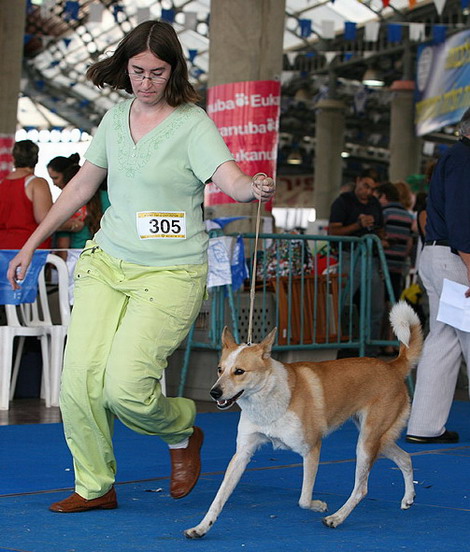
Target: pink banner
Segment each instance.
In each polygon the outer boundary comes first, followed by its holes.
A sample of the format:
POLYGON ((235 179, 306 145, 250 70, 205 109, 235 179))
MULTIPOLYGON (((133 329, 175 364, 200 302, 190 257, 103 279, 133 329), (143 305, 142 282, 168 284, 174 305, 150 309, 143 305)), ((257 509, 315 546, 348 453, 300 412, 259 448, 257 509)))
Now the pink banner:
POLYGON ((14 142, 14 135, 0 134, 0 181, 12 170, 13 158, 11 153, 13 148, 14 142))
MULTIPOLYGON (((279 119, 280 109, 280 83, 276 81, 252 81, 226 84, 213 87, 208 90, 207 105, 207 112, 214 121, 237 163, 244 172, 250 175, 263 172, 275 178, 277 155, 279 119)), ((218 189, 216 185, 211 183, 206 186, 205 203, 209 206, 236 202, 218 189)), ((271 210, 271 202, 266 205, 267 210, 271 210)))

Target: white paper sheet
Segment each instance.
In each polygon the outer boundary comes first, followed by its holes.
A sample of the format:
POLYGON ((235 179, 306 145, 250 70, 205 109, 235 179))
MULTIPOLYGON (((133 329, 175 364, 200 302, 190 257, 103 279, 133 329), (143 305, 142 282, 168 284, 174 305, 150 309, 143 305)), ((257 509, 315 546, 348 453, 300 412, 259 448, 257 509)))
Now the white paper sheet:
POLYGON ((439 303, 439 307, 437 316, 437 320, 445 323, 463 331, 470 332, 470 298, 465 297, 465 293, 469 287, 447 279, 444 279, 442 292, 439 303))

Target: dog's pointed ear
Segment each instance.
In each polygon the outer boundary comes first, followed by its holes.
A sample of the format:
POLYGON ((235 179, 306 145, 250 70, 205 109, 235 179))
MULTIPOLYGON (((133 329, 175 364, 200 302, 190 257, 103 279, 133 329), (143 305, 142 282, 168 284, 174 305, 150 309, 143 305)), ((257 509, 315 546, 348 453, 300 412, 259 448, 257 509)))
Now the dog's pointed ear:
POLYGON ((262 347, 263 351, 263 358, 266 359, 270 357, 272 348, 277 331, 277 328, 274 328, 264 339, 261 343, 260 346, 262 347))
POLYGON ((237 346, 238 345, 234 339, 234 338, 227 326, 225 326, 222 333, 222 345, 226 348, 233 348, 237 346))

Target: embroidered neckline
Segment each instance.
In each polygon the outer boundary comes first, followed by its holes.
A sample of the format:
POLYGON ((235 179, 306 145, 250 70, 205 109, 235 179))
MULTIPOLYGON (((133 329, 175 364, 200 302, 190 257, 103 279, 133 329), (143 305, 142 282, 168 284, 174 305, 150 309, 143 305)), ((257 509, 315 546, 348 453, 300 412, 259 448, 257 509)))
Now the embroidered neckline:
POLYGON ((117 105, 113 111, 112 126, 117 144, 118 148, 118 164, 120 172, 128 177, 134 177, 139 170, 148 163, 149 159, 154 155, 160 143, 171 138, 174 133, 186 122, 194 108, 191 104, 184 104, 178 107, 159 125, 147 133, 135 144, 132 139, 129 126, 129 118, 130 108, 133 100, 128 100, 117 105))

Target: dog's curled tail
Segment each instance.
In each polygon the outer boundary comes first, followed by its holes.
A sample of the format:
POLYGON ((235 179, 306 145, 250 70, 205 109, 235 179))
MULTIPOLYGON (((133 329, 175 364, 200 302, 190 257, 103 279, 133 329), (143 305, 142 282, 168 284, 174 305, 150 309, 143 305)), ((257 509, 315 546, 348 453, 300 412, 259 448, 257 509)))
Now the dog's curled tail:
POLYGON ((404 301, 400 301, 392 307, 390 314, 390 322, 393 330, 401 344, 398 358, 394 362, 406 360, 406 365, 403 365, 402 370, 405 378, 411 368, 418 360, 422 351, 423 339, 421 325, 418 317, 415 311, 404 301))

